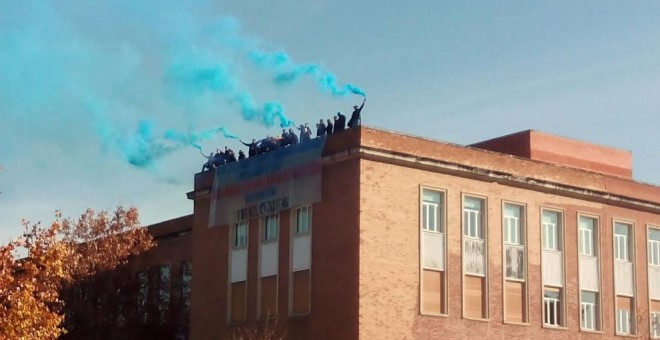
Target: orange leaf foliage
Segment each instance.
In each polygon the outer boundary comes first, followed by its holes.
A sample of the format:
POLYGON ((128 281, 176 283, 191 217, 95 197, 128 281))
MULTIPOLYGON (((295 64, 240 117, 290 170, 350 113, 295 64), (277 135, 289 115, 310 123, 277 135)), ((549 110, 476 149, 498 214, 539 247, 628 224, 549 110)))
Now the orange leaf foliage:
POLYGON ((64 317, 62 313, 63 302, 59 297, 59 292, 62 287, 100 272, 111 270, 127 261, 130 256, 136 255, 152 247, 154 242, 146 229, 139 226, 137 209, 119 207, 112 213, 105 211, 97 213, 89 209, 78 219, 63 219, 58 211, 55 221, 47 228, 38 223, 30 226, 28 222, 23 222, 25 230, 21 238, 0 247, 0 339, 55 339, 65 331, 61 326, 64 317), (26 258, 16 259, 17 252, 27 254, 26 258))

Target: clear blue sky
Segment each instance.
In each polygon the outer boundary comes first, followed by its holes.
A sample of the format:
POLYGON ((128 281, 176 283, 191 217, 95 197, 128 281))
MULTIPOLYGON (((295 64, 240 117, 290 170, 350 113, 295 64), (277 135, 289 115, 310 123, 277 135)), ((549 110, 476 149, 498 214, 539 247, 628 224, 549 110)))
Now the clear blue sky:
MULTIPOLYGON (((226 1, 94 1, 87 4, 71 0, 57 2, 0 0, 0 165, 0 241, 20 234, 20 218, 49 222, 57 208, 67 216, 79 215, 85 208, 108 209, 120 204, 137 206, 146 225, 192 212, 192 204, 184 197, 203 161, 196 148, 174 145, 147 164, 132 165, 127 162, 136 142, 133 135, 140 120, 150 120, 158 137, 167 128, 190 134, 221 125, 245 140, 279 133, 279 126, 264 126, 259 119, 247 122, 230 91, 248 90, 255 102, 280 101, 290 119, 311 124, 338 111, 349 112, 360 96, 334 97, 322 91, 309 76, 292 84, 278 85, 272 82, 272 72, 252 65, 241 51, 255 47, 267 52, 286 51, 296 65, 314 63, 335 74, 339 84, 352 83, 367 91, 368 102, 363 113, 363 124, 451 142, 465 144, 530 128, 633 151, 635 178, 660 185, 660 150, 657 130, 660 125, 660 1, 510 1, 506 2, 290 0, 271 2, 226 1), (231 75, 231 83, 217 78, 202 80, 185 76, 198 65, 213 68, 231 75)), ((206 152, 227 145, 239 149, 236 141, 218 136, 200 143, 206 152)))

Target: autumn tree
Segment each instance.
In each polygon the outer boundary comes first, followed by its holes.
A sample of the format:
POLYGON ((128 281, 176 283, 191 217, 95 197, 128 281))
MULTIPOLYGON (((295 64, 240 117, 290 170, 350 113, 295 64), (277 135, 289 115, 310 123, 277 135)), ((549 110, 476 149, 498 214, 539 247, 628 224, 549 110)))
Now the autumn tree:
POLYGON ((139 226, 138 213, 135 208, 118 207, 114 212, 102 211, 98 213, 89 209, 77 219, 62 219, 59 211, 50 226, 45 227, 38 223, 23 222, 24 230, 22 237, 0 247, 0 339, 54 339, 66 332, 63 326, 64 316, 63 312, 64 302, 59 295, 62 289, 125 264, 130 257, 141 253, 153 246, 152 240, 146 229, 139 226))

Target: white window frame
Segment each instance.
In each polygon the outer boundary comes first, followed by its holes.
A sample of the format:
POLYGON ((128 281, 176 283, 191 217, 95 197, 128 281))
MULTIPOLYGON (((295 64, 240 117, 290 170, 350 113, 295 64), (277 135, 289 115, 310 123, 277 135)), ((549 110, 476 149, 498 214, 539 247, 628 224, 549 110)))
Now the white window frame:
POLYGON ((578 216, 578 231, 579 255, 583 256, 596 257, 597 253, 596 244, 597 246, 596 237, 598 220, 594 218, 586 216, 578 216), (580 220, 582 219, 588 219, 593 221, 593 229, 584 228, 580 220))
MULTIPOLYGON (((581 321, 580 322, 581 329, 586 330, 594 331, 598 329, 597 324, 598 319, 597 316, 597 311, 598 293, 594 292, 587 292, 595 294, 595 302, 591 302, 581 301, 580 310, 581 321)), ((584 294, 585 292, 580 293, 584 294)))
POLYGON ((546 297, 544 291, 543 304, 544 311, 543 316, 543 323, 545 326, 556 327, 560 327, 562 318, 561 301, 561 291, 559 294, 559 298, 550 297, 546 297), (553 320, 550 317, 552 313, 553 320), (550 322, 554 320, 554 324, 550 322), (552 305, 555 308, 551 308, 552 305))
POLYGON ((650 332, 651 338, 656 338, 654 339, 660 338, 660 311, 652 311, 650 314, 650 332))
POLYGON ((463 206, 463 233, 466 238, 469 238, 483 240, 485 239, 484 234, 484 221, 486 204, 486 200, 483 198, 465 195, 463 198, 464 203, 463 206), (465 206, 465 201, 468 199, 472 199, 481 201, 481 209, 476 209, 470 208, 465 206))
POLYGON ((632 225, 626 223, 618 222, 614 222, 614 259, 617 261, 628 262, 632 262, 632 259, 630 257, 630 242, 632 231, 632 225), (616 230, 617 225, 625 225, 628 229, 628 235, 617 234, 616 230))
POLYGON ((442 232, 440 217, 440 204, 434 202, 422 201, 422 230, 429 232, 442 232), (434 218, 429 218, 432 216, 434 218))
POLYGON ((616 334, 620 334, 627 335, 631 334, 631 311, 627 309, 616 309, 616 334))
POLYGON ((651 239, 651 231, 659 232, 660 234, 660 229, 649 227, 647 232, 648 246, 648 262, 649 266, 660 267, 660 240, 651 239))
POLYGON ((296 217, 295 234, 298 235, 309 234, 311 225, 311 217, 312 211, 311 206, 303 206, 296 209, 296 217))
MULTIPOLYGON (((508 216, 505 215, 503 219, 504 221, 504 243, 508 245, 523 245, 524 236, 524 232, 522 230, 522 217, 508 216)), ((522 213, 522 206, 516 205, 515 206, 521 209, 521 215, 522 213)), ((504 205, 509 204, 508 202, 504 205)), ((515 205, 511 204, 510 205, 515 205)))
POLYGON ((269 215, 264 218, 263 242, 277 241, 279 236, 279 214, 275 214, 273 215, 269 215))
POLYGON ((542 222, 543 240, 543 249, 545 250, 560 251, 559 246, 558 238, 559 232, 559 225, 555 223, 546 222, 542 222))
POLYGON ((247 247, 248 239, 248 221, 242 221, 235 225, 234 230, 234 237, 233 248, 238 249, 247 247))

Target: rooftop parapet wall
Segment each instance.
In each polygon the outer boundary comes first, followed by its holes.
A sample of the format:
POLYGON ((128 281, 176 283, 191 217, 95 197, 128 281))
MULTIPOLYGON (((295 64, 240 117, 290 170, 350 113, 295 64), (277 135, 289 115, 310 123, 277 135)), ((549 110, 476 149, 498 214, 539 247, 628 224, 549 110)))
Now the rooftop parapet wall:
POLYGON ((527 130, 469 145, 472 147, 484 149, 518 156, 587 170, 621 177, 632 178, 632 153, 628 151, 558 136, 534 130, 527 130))
MULTIPOLYGON (((533 179, 622 196, 655 203, 660 205, 660 187, 635 181, 628 176, 624 177, 616 175, 573 167, 546 160, 538 160, 527 155, 532 153, 531 146, 527 152, 525 143, 519 144, 516 154, 505 154, 479 148, 438 141, 363 126, 355 129, 350 129, 335 135, 331 135, 327 140, 323 155, 330 156, 345 153, 352 149, 367 148, 414 158, 449 163, 506 174, 522 178, 533 179)), ((212 185, 214 171, 207 171, 195 174, 195 191, 210 190, 212 185)), ((631 162, 630 152, 596 146, 595 147, 628 155, 629 162, 631 162)), ((535 132, 541 139, 551 135, 535 132)), ((543 153, 545 149, 537 148, 537 153, 543 153)), ((530 133, 534 131, 524 131, 519 134, 530 133)), ((511 140, 501 142, 511 144, 511 140)))
POLYGON ((433 160, 446 163, 451 163, 499 173, 505 173, 517 177, 545 181, 595 191, 632 198, 653 203, 660 204, 660 187, 644 183, 633 181, 632 179, 559 165, 490 151, 481 149, 443 142, 366 127, 361 127, 361 147, 370 148, 390 152, 394 154, 411 156, 423 160, 433 160))

